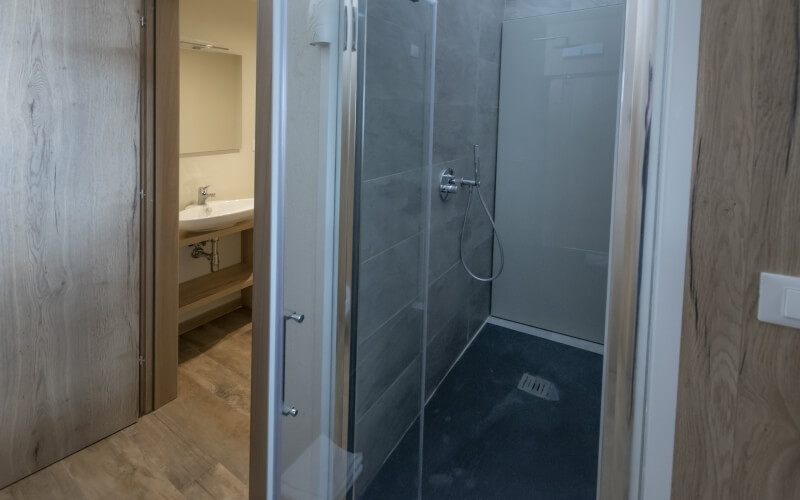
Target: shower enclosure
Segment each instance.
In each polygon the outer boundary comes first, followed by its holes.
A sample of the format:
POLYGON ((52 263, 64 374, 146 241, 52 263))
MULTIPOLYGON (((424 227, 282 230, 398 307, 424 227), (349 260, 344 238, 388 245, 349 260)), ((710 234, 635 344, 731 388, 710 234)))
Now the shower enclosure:
POLYGON ((599 348, 582 349, 541 338, 579 337, 602 345, 624 9, 620 4, 587 8, 576 0, 559 10, 550 3, 491 0, 346 0, 327 14, 338 21, 338 35, 310 46, 305 25, 311 1, 281 3, 275 14, 289 30, 274 37, 288 41, 274 64, 288 75, 273 88, 276 141, 273 161, 287 166, 272 174, 272 207, 273 275, 270 357, 271 404, 282 411, 270 420, 270 481, 280 498, 524 498, 533 491, 545 498, 594 498, 598 457, 602 363, 599 348))

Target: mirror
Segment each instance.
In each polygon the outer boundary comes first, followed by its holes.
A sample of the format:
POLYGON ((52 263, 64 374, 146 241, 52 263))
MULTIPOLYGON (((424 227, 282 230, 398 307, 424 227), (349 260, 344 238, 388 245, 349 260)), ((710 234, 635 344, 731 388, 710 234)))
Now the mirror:
POLYGON ((242 141, 242 59, 239 55, 201 50, 184 49, 180 50, 180 155, 240 150, 242 141))

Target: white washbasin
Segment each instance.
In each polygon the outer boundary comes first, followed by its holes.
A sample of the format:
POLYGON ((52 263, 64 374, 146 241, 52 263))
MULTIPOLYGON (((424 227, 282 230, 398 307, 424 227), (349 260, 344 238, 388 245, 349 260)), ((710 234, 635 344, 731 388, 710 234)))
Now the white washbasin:
POLYGON ((207 201, 205 205, 190 205, 183 210, 179 212, 179 228, 184 231, 197 232, 211 231, 231 227, 242 221, 252 218, 253 214, 254 202, 253 198, 246 199, 207 201))

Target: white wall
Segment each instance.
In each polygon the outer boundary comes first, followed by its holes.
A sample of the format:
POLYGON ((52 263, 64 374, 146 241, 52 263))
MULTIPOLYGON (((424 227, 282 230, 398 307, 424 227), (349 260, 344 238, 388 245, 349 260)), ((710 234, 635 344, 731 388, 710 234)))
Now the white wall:
MULTIPOLYGON (((606 7, 505 21, 503 31, 496 192, 496 224, 505 248, 505 270, 492 285, 492 315, 498 317, 602 344, 604 340, 609 245, 620 66, 625 9, 621 4, 606 7), (584 56, 565 53, 564 45, 599 48, 599 53, 584 56)), ((495 273, 500 266, 499 251, 495 251, 495 273)))
MULTIPOLYGON (((321 450, 308 448, 319 436, 324 442, 328 434, 330 418, 328 393, 331 375, 332 302, 333 286, 332 270, 333 196, 336 148, 332 135, 336 128, 335 86, 331 87, 330 80, 337 77, 335 70, 338 59, 338 48, 310 45, 307 18, 309 0, 288 0, 287 79, 286 105, 287 115, 285 149, 284 230, 283 299, 285 308, 305 314, 305 320, 301 325, 291 321, 286 326, 285 361, 285 404, 298 407, 298 417, 282 419, 282 464, 285 469, 304 454, 304 487, 324 491, 327 477, 324 471, 328 456, 321 450)), ((336 11, 336 2, 331 7, 336 11)))
POLYGON ((217 199, 253 197, 255 118, 255 92, 256 4, 245 0, 180 0, 180 37, 184 40, 201 40, 229 48, 231 53, 242 55, 242 148, 239 152, 215 154, 191 155, 182 155, 180 159, 180 187, 179 202, 181 209, 196 200, 198 186, 211 184, 211 191, 217 194, 217 199))
MULTIPOLYGON (((242 55, 242 149, 236 152, 184 155, 180 156, 180 172, 179 205, 181 209, 196 201, 198 186, 211 185, 210 191, 217 194, 215 199, 229 199, 253 197, 254 173, 255 105, 256 27, 256 4, 248 0, 180 0, 180 36, 182 40, 205 41, 230 49, 230 53, 242 55)), ((189 248, 180 248, 179 281, 184 282, 211 272, 208 260, 191 258, 189 248)), ((240 262, 240 235, 233 235, 220 240, 220 266, 224 268, 240 262)), ((229 301, 239 295, 238 292, 181 317, 181 321, 197 315, 229 301)))

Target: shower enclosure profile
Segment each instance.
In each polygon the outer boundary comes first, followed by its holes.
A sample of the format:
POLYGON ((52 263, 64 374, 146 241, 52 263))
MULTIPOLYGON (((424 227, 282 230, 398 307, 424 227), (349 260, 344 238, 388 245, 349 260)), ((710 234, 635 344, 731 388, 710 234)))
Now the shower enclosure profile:
POLYGON ((641 68, 622 59, 626 32, 626 4, 584 8, 581 4, 547 13, 533 1, 529 9, 500 0, 336 0, 322 13, 339 22, 331 37, 309 43, 309 10, 325 2, 275 0, 273 41, 271 263, 269 371, 268 482, 272 498, 442 498, 445 493, 462 498, 523 498, 532 491, 543 497, 594 498, 598 487, 604 344, 619 346, 618 338, 606 339, 606 324, 631 308, 613 308, 607 318, 609 263, 615 265, 611 218, 618 232, 632 226, 613 200, 617 148, 632 146, 629 132, 618 132, 622 66, 641 68))

